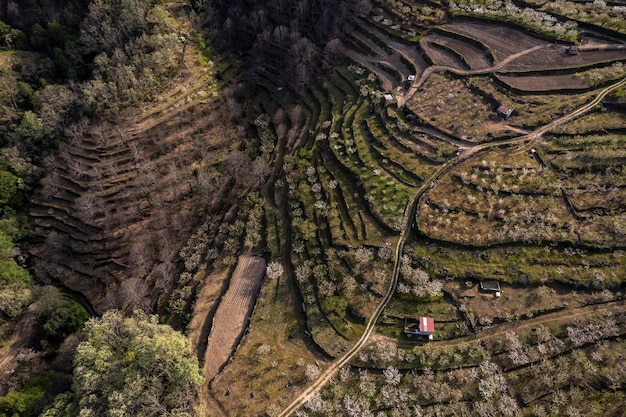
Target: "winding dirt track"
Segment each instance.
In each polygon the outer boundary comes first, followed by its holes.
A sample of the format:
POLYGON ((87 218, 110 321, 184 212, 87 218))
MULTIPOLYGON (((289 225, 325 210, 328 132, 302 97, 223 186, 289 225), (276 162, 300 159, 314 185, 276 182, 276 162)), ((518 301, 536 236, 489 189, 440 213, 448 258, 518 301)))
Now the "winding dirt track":
POLYGON ((551 48, 555 46, 549 44, 547 45, 538 45, 511 55, 491 67, 471 70, 463 70, 455 67, 435 65, 427 68, 421 75, 418 81, 415 82, 409 89, 406 94, 397 98, 398 107, 402 107, 418 90, 433 73, 442 72, 451 72, 455 74, 464 76, 489 74, 495 72, 500 71, 507 65, 523 56, 541 49, 551 48))
MULTIPOLYGON (((403 226, 401 235, 396 247, 392 280, 385 295, 367 323, 363 334, 356 344, 341 357, 332 362, 320 375, 315 381, 296 398, 279 415, 279 417, 288 417, 307 401, 327 383, 339 369, 351 361, 367 343, 374 331, 376 322, 394 295, 399 277, 400 262, 405 242, 410 233, 413 220, 416 216, 419 203, 421 196, 434 185, 436 180, 462 161, 481 151, 495 147, 522 145, 522 149, 536 142, 547 132, 588 112, 598 105, 606 95, 618 88, 626 85, 626 77, 600 91, 594 99, 587 104, 525 135, 511 139, 477 145, 465 150, 461 154, 445 163, 426 179, 416 192, 412 200, 408 203, 403 220, 403 226)), ((511 56, 492 68, 500 67, 522 55, 538 48, 534 47, 511 56)), ((550 321, 550 317, 538 318, 534 325, 540 324, 542 319, 550 321)), ((418 85, 424 82, 427 70, 422 76, 418 85)), ((462 71, 468 73, 476 73, 473 71, 462 71)), ((617 306, 622 308, 623 302, 617 306)), ((571 311, 567 313, 574 315, 571 311)))

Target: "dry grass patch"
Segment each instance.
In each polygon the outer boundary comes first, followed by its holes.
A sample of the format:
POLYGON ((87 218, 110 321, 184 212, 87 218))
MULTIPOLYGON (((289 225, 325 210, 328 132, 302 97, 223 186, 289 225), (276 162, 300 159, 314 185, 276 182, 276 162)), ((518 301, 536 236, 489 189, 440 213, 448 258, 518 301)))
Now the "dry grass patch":
POLYGON ((218 401, 229 411, 229 415, 238 416, 262 415, 270 407, 284 406, 301 391, 308 381, 307 370, 311 373, 324 366, 325 359, 317 354, 309 339, 304 336, 305 324, 300 305, 290 280, 281 277, 277 280, 266 280, 262 287, 253 313, 250 319, 249 330, 241 342, 232 360, 216 378, 211 385, 211 389, 218 401))
POLYGON ((479 285, 470 280, 464 283, 456 281, 446 283, 445 288, 466 313, 473 325, 479 327, 489 326, 498 322, 518 320, 524 318, 530 318, 547 312, 569 308, 578 308, 593 302, 602 301, 598 297, 591 294, 573 292, 564 286, 547 286, 543 285, 527 287, 514 286, 501 282, 501 297, 496 299, 492 293, 480 292, 479 285))
POLYGON ((220 292, 227 278, 229 270, 227 268, 214 272, 204 278, 204 284, 199 291, 196 301, 194 304, 192 317, 188 329, 188 336, 191 342, 192 349, 193 347, 201 360, 203 358, 206 348, 208 334, 211 322, 206 322, 213 319, 210 316, 211 311, 214 307, 216 302, 218 302, 220 292))
MULTIPOLYGON (((483 95, 490 98, 495 103, 503 103, 515 109, 514 113, 508 119, 509 123, 515 126, 527 128, 540 126, 548 123, 555 118, 569 113, 575 109, 585 105, 594 92, 586 92, 578 94, 514 94, 494 83, 491 77, 481 76, 479 77, 472 77, 468 79, 469 84, 474 91, 479 91, 483 95)), ((492 112, 496 109, 493 107, 492 112)))
POLYGON ((504 75, 500 74, 496 77, 510 87, 517 90, 536 93, 543 92, 551 92, 557 90, 582 90, 590 87, 589 83, 574 74, 537 75, 504 75))

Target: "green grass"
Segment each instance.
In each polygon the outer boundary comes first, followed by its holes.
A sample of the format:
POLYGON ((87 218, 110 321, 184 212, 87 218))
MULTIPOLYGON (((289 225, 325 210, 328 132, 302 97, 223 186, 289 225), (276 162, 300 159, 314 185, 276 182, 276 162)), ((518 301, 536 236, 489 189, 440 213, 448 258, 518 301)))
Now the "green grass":
POLYGON ((459 280, 484 280, 495 279, 505 282, 524 285, 529 283, 542 284, 561 283, 584 288, 599 289, 603 287, 616 288, 625 282, 626 268, 623 251, 601 250, 568 246, 549 246, 523 245, 477 248, 472 247, 419 242, 414 245, 414 257, 420 260, 422 267, 435 276, 448 277, 459 280))

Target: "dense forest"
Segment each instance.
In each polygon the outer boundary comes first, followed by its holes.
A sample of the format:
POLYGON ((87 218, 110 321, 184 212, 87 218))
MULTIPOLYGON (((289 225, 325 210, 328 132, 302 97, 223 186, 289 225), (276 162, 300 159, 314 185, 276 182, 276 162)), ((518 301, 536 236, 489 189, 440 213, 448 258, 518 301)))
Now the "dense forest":
POLYGON ((302 93, 317 75, 334 64, 340 54, 339 50, 344 34, 350 31, 353 18, 366 16, 372 7, 369 0, 350 1, 344 0, 337 1, 317 0, 296 2, 274 1, 242 1, 233 2, 227 1, 213 1, 205 3, 205 9, 209 19, 208 25, 216 46, 221 50, 237 54, 244 54, 247 58, 249 77, 251 82, 267 79, 275 80, 291 86, 302 93))

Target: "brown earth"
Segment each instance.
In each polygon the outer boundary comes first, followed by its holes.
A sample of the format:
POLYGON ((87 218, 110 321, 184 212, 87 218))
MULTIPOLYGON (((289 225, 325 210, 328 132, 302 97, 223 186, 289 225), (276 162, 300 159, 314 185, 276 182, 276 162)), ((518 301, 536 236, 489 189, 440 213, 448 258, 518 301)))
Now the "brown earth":
POLYGON ((214 316, 206 350, 204 364, 204 372, 206 381, 210 381, 216 376, 232 354, 245 328, 256 299, 265 271, 265 259, 255 256, 241 256, 231 279, 230 285, 214 316))
POLYGON ((2 383, 0 383, 0 396, 6 394, 7 385, 11 383, 11 377, 19 365, 17 357, 20 352, 28 351, 28 346, 32 346, 35 341, 36 318, 33 306, 31 306, 19 319, 13 329, 11 329, 11 337, 0 350, 0 375, 3 375, 2 383))
POLYGON ((194 350, 200 360, 204 358, 208 336, 210 331, 213 318, 211 314, 228 279, 229 269, 224 269, 214 272, 206 277, 194 304, 192 317, 188 329, 188 337, 194 350))
POLYGON ((443 30, 460 35, 484 45, 495 57, 496 63, 512 55, 539 45, 548 45, 548 42, 528 35, 507 26, 486 23, 468 22, 454 22, 444 26, 443 30))
POLYGON ((573 74, 534 75, 511 75, 497 74, 496 78, 511 87, 520 91, 537 92, 544 92, 560 90, 580 90, 590 88, 589 84, 582 79, 573 74))
POLYGON ((572 292, 570 288, 558 285, 525 287, 517 287, 504 283, 500 283, 501 295, 498 299, 491 293, 479 291, 478 285, 474 285, 470 288, 464 287, 460 282, 450 282, 445 285, 446 290, 451 294, 456 303, 462 304, 466 310, 473 318, 478 326, 488 326, 495 322, 502 321, 509 321, 524 318, 528 318, 548 312, 566 309, 577 309, 598 301, 592 294, 572 292))
POLYGON ((510 63, 505 66, 501 71, 512 72, 539 71, 585 67, 626 59, 626 49, 605 49, 583 50, 577 55, 569 55, 567 52, 568 47, 564 45, 560 46, 544 49, 526 54, 523 58, 510 63))
MULTIPOLYGON (((206 65, 193 35, 193 23, 181 18, 174 21, 181 25, 176 29, 188 39, 180 71, 151 102, 122 111, 115 120, 96 124, 84 121, 68 128, 68 138, 46 162, 46 175, 42 180, 43 187, 31 199, 30 216, 31 230, 42 244, 33 246, 32 253, 37 260, 38 273, 84 295, 98 313, 112 307, 130 307, 122 283, 130 278, 141 281, 132 298, 142 300, 142 307, 153 305, 161 295, 170 291, 174 283, 178 252, 196 226, 195 212, 218 209, 228 184, 216 168, 226 156, 228 141, 237 140, 238 135, 228 127, 220 106, 211 98, 217 87, 212 77, 212 63, 206 65)), ((167 6, 176 9, 178 5, 171 3, 167 6)))
POLYGON ((421 48, 430 59, 434 65, 444 66, 454 68, 461 70, 467 69, 467 66, 456 52, 443 42, 433 40, 427 37, 423 37, 419 43, 421 48))
POLYGON ((435 32, 428 34, 423 38, 444 46, 454 51, 465 60, 470 69, 481 69, 491 67, 492 63, 490 60, 489 52, 465 41, 446 36, 435 32))

